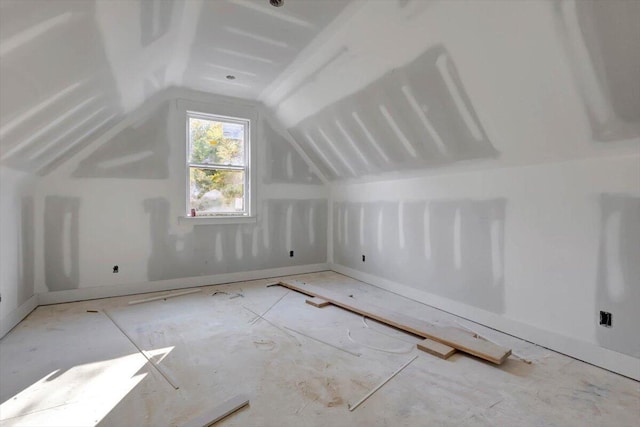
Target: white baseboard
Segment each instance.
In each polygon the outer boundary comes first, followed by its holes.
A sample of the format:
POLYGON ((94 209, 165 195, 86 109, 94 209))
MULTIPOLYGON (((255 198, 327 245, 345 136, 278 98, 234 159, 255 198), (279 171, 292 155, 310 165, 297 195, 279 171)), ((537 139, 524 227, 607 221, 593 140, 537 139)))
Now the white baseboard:
POLYGON ((338 264, 330 263, 331 270, 425 304, 488 327, 528 341, 580 360, 636 380, 640 382, 640 360, 630 356, 600 347, 596 345, 535 327, 494 313, 432 294, 376 276, 358 271, 338 264))
POLYGON ((37 293, 31 297, 24 303, 7 315, 0 320, 0 338, 2 338, 36 308, 37 308, 39 298, 37 293))
POLYGON ((40 305, 46 305, 129 295, 188 288, 242 281, 253 280, 308 273, 329 270, 327 263, 276 268, 205 276, 201 276, 118 285, 81 288, 68 290, 48 292, 38 294, 38 301, 40 305))

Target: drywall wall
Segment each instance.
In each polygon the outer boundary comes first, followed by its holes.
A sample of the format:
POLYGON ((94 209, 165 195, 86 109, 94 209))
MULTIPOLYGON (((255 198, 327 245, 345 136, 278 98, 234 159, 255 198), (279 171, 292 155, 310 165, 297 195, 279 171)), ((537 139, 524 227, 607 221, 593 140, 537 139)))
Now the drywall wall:
POLYGON ((639 323, 640 283, 638 242, 640 181, 640 132, 638 126, 637 84, 640 31, 640 10, 635 2, 579 2, 560 0, 552 2, 369 2, 359 8, 343 27, 323 36, 314 57, 290 73, 294 90, 276 90, 266 95, 266 101, 332 182, 329 257, 337 270, 463 316, 636 378, 640 378, 640 345, 632 330, 639 323), (613 328, 598 326, 600 309, 613 313, 613 328))
POLYGON ((405 67, 393 70, 361 90, 329 106, 298 123, 290 132, 312 157, 315 163, 321 165, 326 176, 333 178, 350 177, 399 169, 429 167, 446 164, 462 160, 497 157, 498 153, 493 147, 482 128, 460 81, 454 64, 445 48, 441 44, 430 48, 405 67))
POLYGON ((327 188, 291 143, 289 138, 257 105, 250 102, 182 90, 169 90, 145 104, 121 124, 45 178, 37 191, 43 207, 35 216, 42 224, 39 258, 44 268, 38 272, 38 292, 65 291, 81 288, 133 284, 202 276, 207 277, 232 273, 295 266, 325 264, 327 252, 327 188), (182 106, 187 104, 206 112, 254 118, 252 136, 257 155, 255 166, 257 193, 257 217, 242 223, 210 224, 182 218, 186 213, 185 129, 186 117, 182 106), (119 273, 111 272, 114 265, 118 265, 119 273))
POLYGON ((590 123, 594 139, 604 142, 636 137, 640 134, 640 80, 636 77, 640 71, 640 55, 638 47, 640 36, 640 3, 635 1, 611 1, 607 2, 589 1, 564 0, 555 2, 555 11, 563 44, 568 55, 590 123))
POLYGON ((366 197, 364 202, 356 202, 349 199, 335 202, 333 206, 333 256, 336 263, 466 303, 497 313, 504 313, 505 307, 504 270, 504 238, 505 198, 475 200, 471 199, 429 199, 423 191, 421 196, 391 201, 380 197, 366 197))
POLYGON ((0 166, 0 294, 2 298, 0 304, 0 337, 13 325, 11 319, 13 314, 29 301, 35 293, 35 206, 34 187, 37 179, 31 175, 0 166))
POLYGON ((635 152, 640 135, 637 107, 639 62, 640 12, 636 2, 621 0, 598 2, 565 0, 520 2, 490 1, 428 1, 412 0, 404 2, 364 2, 318 36, 313 50, 303 54, 262 98, 331 181, 389 178, 411 169, 417 173, 441 168, 498 167, 599 156, 604 151, 625 154, 635 152))
MULTIPOLYGON (((640 284, 638 237, 640 226, 640 155, 604 157, 522 167, 463 172, 416 178, 356 184, 335 184, 332 191, 332 261, 348 274, 361 273, 378 284, 392 283, 400 285, 393 290, 455 313, 503 330, 510 321, 635 358, 634 376, 640 375, 640 354, 634 330, 640 322, 638 311, 640 284), (607 328, 598 325, 599 310, 613 313, 613 328, 607 328)), ((559 350, 572 354, 571 345, 559 350)), ((524 336, 544 345, 551 344, 524 336)), ((514 328, 511 333, 522 333, 514 328)))

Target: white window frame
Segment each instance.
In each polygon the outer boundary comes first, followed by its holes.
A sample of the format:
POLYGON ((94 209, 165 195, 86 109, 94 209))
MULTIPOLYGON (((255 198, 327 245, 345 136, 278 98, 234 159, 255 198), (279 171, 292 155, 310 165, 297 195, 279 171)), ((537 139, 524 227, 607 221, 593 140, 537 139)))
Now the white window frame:
POLYGON ((222 224, 255 223, 257 219, 257 173, 255 165, 257 161, 257 133, 258 115, 254 106, 225 103, 203 103, 184 100, 178 100, 177 105, 184 124, 183 140, 184 154, 184 199, 183 213, 179 218, 179 223, 198 224, 222 224), (194 165, 190 161, 190 134, 189 121, 191 117, 209 120, 217 120, 245 124, 245 168, 245 183, 244 194, 245 212, 240 214, 230 213, 224 213, 202 216, 190 217, 190 166, 194 165))

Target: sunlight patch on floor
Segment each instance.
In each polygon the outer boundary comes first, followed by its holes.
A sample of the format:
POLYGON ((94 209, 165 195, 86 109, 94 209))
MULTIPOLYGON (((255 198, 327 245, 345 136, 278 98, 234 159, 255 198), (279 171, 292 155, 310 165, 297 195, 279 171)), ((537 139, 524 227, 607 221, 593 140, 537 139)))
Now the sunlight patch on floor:
MULTIPOLYGON (((50 425, 81 426, 95 425, 104 417, 135 387, 147 376, 147 370, 152 368, 143 366, 149 362, 139 353, 134 353, 118 358, 79 365, 65 371, 56 369, 0 405, 0 422, 14 422, 21 425, 50 425)), ((169 347, 153 351, 159 359, 167 355, 174 347, 169 347)))

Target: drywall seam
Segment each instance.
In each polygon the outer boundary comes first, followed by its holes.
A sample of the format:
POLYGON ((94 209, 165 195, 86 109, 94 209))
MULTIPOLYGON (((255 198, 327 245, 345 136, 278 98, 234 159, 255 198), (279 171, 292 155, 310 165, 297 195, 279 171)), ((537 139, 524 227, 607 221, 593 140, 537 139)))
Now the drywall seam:
POLYGON ((263 119, 267 121, 272 128, 288 142, 303 159, 305 162, 326 186, 329 182, 326 177, 312 160, 308 156, 304 150, 300 147, 298 143, 291 135, 288 130, 283 130, 283 129, 279 121, 275 120, 269 109, 262 105, 259 109, 263 116, 263 119))
POLYGON ((27 301, 0 320, 0 339, 4 337, 9 332, 33 311, 39 306, 39 298, 38 294, 35 294, 27 300, 27 301))
POLYGON ((273 106, 280 102, 291 88, 305 81, 312 72, 304 73, 308 60, 324 46, 333 36, 335 32, 345 27, 349 21, 367 2, 360 0, 354 0, 306 46, 280 74, 275 80, 260 93, 258 99, 268 105, 273 106), (301 69, 303 72, 301 76, 301 69))
POLYGON ((185 2, 180 18, 180 22, 177 24, 179 29, 178 34, 174 43, 174 60, 169 64, 167 72, 167 80, 176 85, 182 85, 186 69, 188 65, 190 53, 190 47, 194 40, 197 32, 199 18, 201 13, 203 2, 202 0, 185 2))
MULTIPOLYGON (((74 165, 77 159, 84 159, 88 154, 92 152, 98 147, 107 142, 119 133, 158 107, 164 102, 168 101, 171 97, 170 91, 165 91, 141 105, 140 107, 132 112, 127 114, 113 126, 104 132, 98 135, 90 142, 56 168, 47 172, 49 174, 58 170, 65 165, 74 165)), ((93 135, 89 135, 88 138, 92 138, 93 135)), ((45 165, 41 170, 47 166, 45 165)))
POLYGON ((263 279, 285 276, 310 273, 328 270, 328 264, 324 263, 277 268, 213 275, 135 283, 122 285, 100 286, 42 293, 38 294, 38 305, 46 305, 129 295, 189 288, 230 283, 235 282, 263 279))
POLYGON ((481 309, 457 302, 425 292, 382 278, 355 270, 335 263, 330 263, 331 270, 416 301, 499 331, 533 343, 624 376, 640 381, 640 360, 633 357, 549 331, 543 330, 481 309))
POLYGON ((329 194, 327 206, 328 211, 327 214, 327 226, 326 231, 327 237, 327 262, 331 265, 334 261, 334 240, 333 236, 334 224, 334 217, 333 213, 335 198, 333 193, 334 189, 334 185, 330 185, 329 194))

